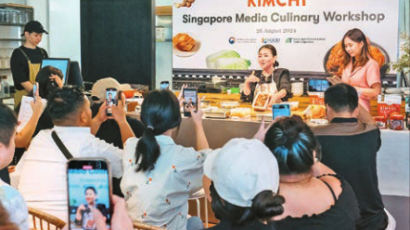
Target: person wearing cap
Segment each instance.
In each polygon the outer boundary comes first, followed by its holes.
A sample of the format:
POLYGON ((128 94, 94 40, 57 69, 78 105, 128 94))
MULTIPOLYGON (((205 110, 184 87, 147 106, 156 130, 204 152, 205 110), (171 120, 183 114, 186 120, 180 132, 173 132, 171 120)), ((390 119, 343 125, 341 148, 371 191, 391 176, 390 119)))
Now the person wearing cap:
MULTIPOLYGON (((97 116, 99 109, 105 100, 106 90, 108 88, 115 88, 118 92, 131 89, 130 85, 126 84, 121 84, 115 79, 111 77, 108 77, 97 80, 94 84, 91 91, 93 102, 91 106, 92 116, 93 118, 97 116)), ((120 128, 117 122, 113 119, 108 119, 101 124, 98 130, 95 134, 96 137, 105 141, 119 148, 123 149, 123 144, 121 136, 120 128)), ((144 125, 138 120, 132 117, 126 116, 126 120, 137 138, 139 138, 142 136, 144 129, 144 125)), ((120 183, 121 179, 113 178, 113 184, 112 182, 113 193, 117 195, 123 196, 120 187, 120 183)))
POLYGON ((24 27, 24 32, 21 36, 25 36, 25 41, 23 45, 15 49, 14 50, 11 56, 10 63, 14 84, 16 91, 14 97, 15 102, 15 106, 19 105, 22 97, 23 96, 32 91, 33 85, 35 83, 35 79, 40 69, 42 60, 48 57, 47 51, 37 46, 41 42, 43 33, 49 34, 43 27, 40 22, 36 21, 29 21, 24 27))
POLYGON ((212 199, 211 204, 216 217, 220 220, 219 224, 208 229, 217 230, 252 230, 256 229, 261 230, 271 230, 276 229, 274 223, 270 220, 275 216, 280 215, 284 211, 282 205, 285 201, 282 196, 276 195, 279 187, 279 173, 278 164, 275 158, 267 147, 260 140, 254 139, 235 138, 231 140, 220 149, 209 154, 204 164, 204 173, 212 182, 210 189, 212 199))
POLYGON ((284 211, 281 215, 274 217, 275 223, 278 230, 293 230, 355 230, 357 222, 360 217, 358 204, 353 190, 349 183, 339 176, 331 169, 318 161, 321 155, 320 145, 310 128, 309 128, 298 115, 280 119, 273 124, 266 133, 264 143, 271 151, 278 161, 280 177, 280 190, 279 194, 285 198, 284 211))

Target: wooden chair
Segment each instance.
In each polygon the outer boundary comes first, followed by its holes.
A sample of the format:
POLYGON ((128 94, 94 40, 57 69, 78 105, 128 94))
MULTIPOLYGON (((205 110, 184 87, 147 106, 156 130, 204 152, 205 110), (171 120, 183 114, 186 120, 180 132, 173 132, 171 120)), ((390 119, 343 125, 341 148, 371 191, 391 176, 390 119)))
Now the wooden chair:
POLYGON ((158 227, 146 224, 143 223, 138 221, 134 221, 133 224, 134 229, 137 230, 167 230, 164 228, 158 227))
POLYGON ((36 230, 52 230, 50 229, 62 230, 65 225, 66 225, 65 221, 62 220, 54 216, 34 208, 28 207, 29 213, 32 217, 33 225, 33 229, 36 230))

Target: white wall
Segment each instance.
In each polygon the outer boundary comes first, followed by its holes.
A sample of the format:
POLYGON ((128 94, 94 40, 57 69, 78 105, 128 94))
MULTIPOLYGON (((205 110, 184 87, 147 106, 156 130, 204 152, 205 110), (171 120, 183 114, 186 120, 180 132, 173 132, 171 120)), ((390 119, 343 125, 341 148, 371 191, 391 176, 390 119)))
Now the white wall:
POLYGON ((49 39, 50 57, 67 57, 72 60, 81 62, 81 51, 80 6, 80 0, 49 0, 49 39))
POLYGON ((26 4, 26 0, 0 0, 0 4, 8 3, 21 4, 25 5, 26 4))

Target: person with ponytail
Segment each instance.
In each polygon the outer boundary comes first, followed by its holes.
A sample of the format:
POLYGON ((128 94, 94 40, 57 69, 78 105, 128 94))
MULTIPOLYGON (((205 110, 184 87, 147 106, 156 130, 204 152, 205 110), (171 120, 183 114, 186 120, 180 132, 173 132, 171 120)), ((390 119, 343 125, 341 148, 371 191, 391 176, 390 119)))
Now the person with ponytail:
POLYGON ((279 173, 277 161, 270 151, 260 140, 254 139, 235 138, 226 143, 222 148, 211 153, 206 160, 204 166, 204 173, 212 182, 210 189, 212 209, 216 217, 220 220, 219 224, 208 229, 217 230, 272 230, 276 229, 271 220, 274 216, 280 215, 284 211, 282 205, 285 201, 283 197, 276 194, 279 186, 279 173))
POLYGON ((253 71, 251 75, 247 77, 244 84, 244 88, 241 96, 242 100, 252 102, 254 98, 258 92, 266 93, 270 95, 270 104, 286 101, 291 95, 290 75, 288 70, 284 68, 276 68, 280 65, 277 60, 277 52, 275 47, 270 44, 266 44, 259 48, 258 55, 258 63, 263 70, 253 71))
POLYGON ((315 138, 311 130, 298 115, 280 119, 273 124, 267 132, 264 141, 266 145, 272 152, 278 161, 280 177, 280 190, 279 194, 285 198, 284 211, 281 215, 274 217, 277 229, 294 230, 302 229, 305 230, 352 230, 356 229, 356 224, 360 216, 358 205, 356 198, 351 186, 342 178, 336 175, 334 171, 319 162, 320 156, 320 147, 319 143, 315 138))
POLYGON ((144 100, 141 107, 141 120, 145 127, 142 138, 129 138, 125 143, 125 155, 123 159, 124 174, 121 183, 121 189, 127 202, 128 212, 132 219, 156 226, 163 227, 169 230, 203 229, 202 222, 196 217, 187 218, 188 212, 188 196, 202 188, 203 164, 207 155, 210 151, 202 124, 202 112, 191 111, 191 117, 196 135, 196 149, 177 145, 172 138, 173 133, 177 131, 181 122, 180 106, 177 98, 171 91, 163 90, 159 91, 152 91, 144 100))

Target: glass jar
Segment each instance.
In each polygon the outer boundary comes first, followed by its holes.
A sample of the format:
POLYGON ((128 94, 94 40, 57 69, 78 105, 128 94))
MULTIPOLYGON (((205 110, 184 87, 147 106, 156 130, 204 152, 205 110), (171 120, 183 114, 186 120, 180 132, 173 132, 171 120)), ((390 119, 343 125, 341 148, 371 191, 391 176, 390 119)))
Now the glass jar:
POLYGON ((393 114, 390 116, 389 123, 389 128, 393 130, 403 130, 404 128, 404 116, 400 114, 393 114))
POLYGON ((387 128, 387 124, 386 123, 387 119, 383 116, 375 116, 374 119, 379 129, 385 129, 387 128))

